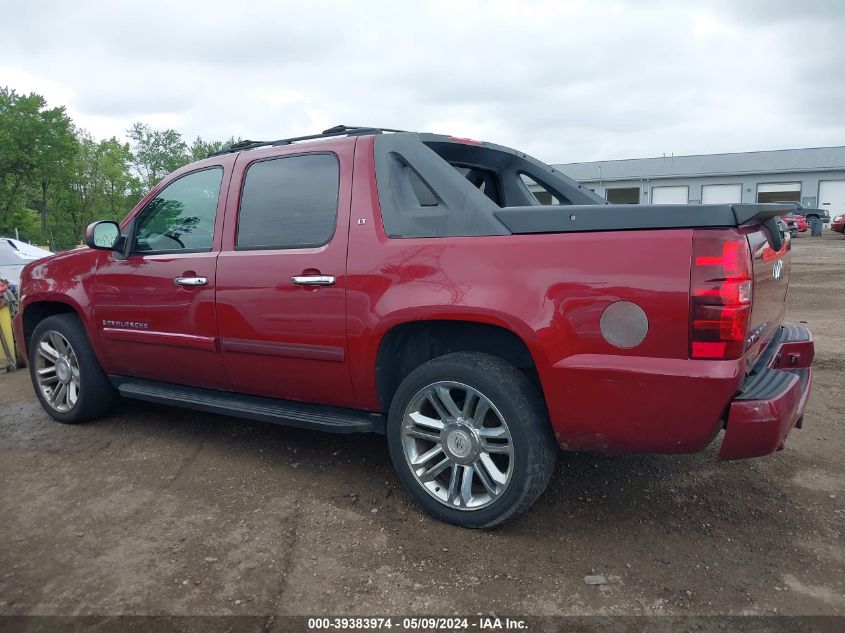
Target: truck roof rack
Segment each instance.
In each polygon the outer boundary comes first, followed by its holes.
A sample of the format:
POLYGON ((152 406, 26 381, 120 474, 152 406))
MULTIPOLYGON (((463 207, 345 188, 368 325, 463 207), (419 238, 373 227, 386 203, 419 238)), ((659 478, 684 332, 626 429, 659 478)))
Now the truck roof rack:
POLYGON ((228 147, 208 155, 210 157, 262 147, 288 145, 296 142, 340 136, 351 136, 375 134, 380 134, 386 132, 405 132, 405 130, 367 126, 355 126, 337 125, 317 134, 267 141, 260 141, 244 140, 233 144, 228 147))

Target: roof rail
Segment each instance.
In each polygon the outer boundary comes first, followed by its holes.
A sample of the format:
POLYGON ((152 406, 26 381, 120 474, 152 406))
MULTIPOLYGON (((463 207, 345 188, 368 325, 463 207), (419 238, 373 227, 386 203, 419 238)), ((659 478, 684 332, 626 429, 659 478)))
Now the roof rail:
POLYGON ((355 126, 337 125, 317 134, 267 141, 258 141, 244 140, 233 144, 226 148, 209 154, 210 157, 262 147, 288 145, 296 142, 340 136, 352 136, 372 134, 380 134, 386 132, 406 132, 403 130, 364 126, 355 126))

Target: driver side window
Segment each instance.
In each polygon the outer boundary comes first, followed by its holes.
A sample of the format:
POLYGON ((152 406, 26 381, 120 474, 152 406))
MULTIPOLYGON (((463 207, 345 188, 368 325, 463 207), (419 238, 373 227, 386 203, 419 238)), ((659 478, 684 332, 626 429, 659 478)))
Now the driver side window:
POLYGON ((169 184, 141 210, 138 216, 132 252, 137 253, 186 252, 210 251, 212 244, 214 227, 223 171, 219 166, 185 175, 169 184))

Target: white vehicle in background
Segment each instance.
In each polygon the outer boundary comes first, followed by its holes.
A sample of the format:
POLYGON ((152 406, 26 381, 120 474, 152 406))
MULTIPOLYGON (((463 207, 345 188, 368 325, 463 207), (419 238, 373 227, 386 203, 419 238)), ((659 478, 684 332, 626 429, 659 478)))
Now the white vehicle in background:
POLYGON ((19 285, 21 272, 24 266, 31 261, 38 260, 53 254, 52 252, 40 248, 12 238, 0 237, 0 279, 7 280, 15 294, 19 285))

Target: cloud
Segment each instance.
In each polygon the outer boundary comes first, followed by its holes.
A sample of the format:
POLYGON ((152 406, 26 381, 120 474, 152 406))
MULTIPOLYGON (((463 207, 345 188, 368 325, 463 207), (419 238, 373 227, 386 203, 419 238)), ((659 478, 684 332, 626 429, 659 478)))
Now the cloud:
POLYGON ((72 117, 98 137, 121 133, 135 120, 176 127, 188 138, 275 138, 312 132, 340 123, 446 132, 518 147, 550 162, 823 145, 845 144, 845 83, 840 80, 845 61, 845 4, 838 2, 734 2, 715 0, 693 3, 664 1, 566 2, 278 2, 233 4, 216 0, 204 2, 134 3, 31 3, 3 12, 7 17, 0 25, 0 84, 44 93, 51 103, 66 104, 72 117))

